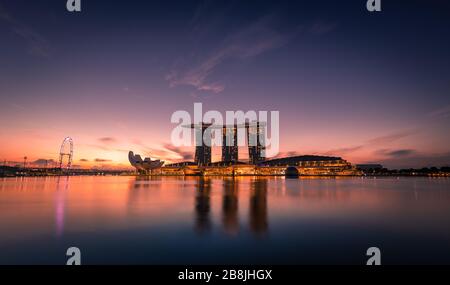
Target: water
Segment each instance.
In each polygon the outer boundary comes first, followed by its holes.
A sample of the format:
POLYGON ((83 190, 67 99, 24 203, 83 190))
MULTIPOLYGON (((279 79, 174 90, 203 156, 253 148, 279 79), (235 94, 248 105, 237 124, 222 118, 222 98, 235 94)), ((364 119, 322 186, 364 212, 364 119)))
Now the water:
POLYGON ((66 264, 66 248, 73 246, 80 247, 83 264, 365 264, 367 247, 376 246, 380 248, 383 264, 450 264, 450 178, 392 178, 364 179, 360 178, 316 179, 254 178, 220 178, 178 177, 150 178, 128 177, 49 177, 45 178, 0 178, 0 264, 66 264))

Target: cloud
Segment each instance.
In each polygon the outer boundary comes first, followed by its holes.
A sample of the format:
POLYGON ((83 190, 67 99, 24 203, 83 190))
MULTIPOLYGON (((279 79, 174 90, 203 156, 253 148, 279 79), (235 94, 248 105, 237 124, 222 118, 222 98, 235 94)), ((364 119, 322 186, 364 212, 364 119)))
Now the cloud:
POLYGON ((49 45, 46 39, 39 34, 28 26, 22 23, 10 15, 0 4, 0 20, 6 22, 10 27, 11 31, 23 39, 27 43, 28 49, 29 54, 41 57, 48 57, 50 53, 49 45))
POLYGON ((414 151, 416 150, 404 149, 399 149, 401 150, 397 150, 391 151, 387 153, 389 156, 396 157, 403 157, 408 156, 416 152, 414 151))
POLYGON ((415 152, 405 157, 406 156, 395 157, 395 156, 380 160, 379 162, 386 167, 391 168, 398 168, 396 169, 405 168, 411 168, 434 167, 432 166, 439 167, 450 166, 450 152, 443 153, 429 154, 423 154, 415 152))
POLYGON ((140 151, 141 151, 147 156, 149 156, 153 158, 164 159, 167 157, 171 154, 170 151, 167 150, 163 148, 158 148, 150 147, 144 144, 138 139, 133 139, 133 144, 137 145, 140 147, 140 151))
POLYGON ((401 158, 409 156, 416 153, 416 151, 411 149, 402 149, 392 150, 386 149, 382 149, 376 151, 377 154, 387 156, 394 158, 401 158))
MULTIPOLYGON (((377 146, 384 146, 417 133, 417 130, 409 130, 405 131, 401 131, 382 136, 376 137, 367 141, 360 145, 345 147, 335 148, 320 154, 329 155, 338 155, 343 156, 351 154, 358 151, 363 150, 372 149, 377 146)), ((405 149, 395 150, 384 149, 380 149, 374 152, 379 155, 396 157, 405 156, 412 154, 414 150, 405 149)))
POLYGON ((42 159, 38 159, 32 162, 33 165, 40 166, 44 166, 54 164, 56 161, 52 159, 44 159, 40 158, 42 159))
POLYGON ((446 106, 436 109, 429 113, 429 116, 432 117, 436 118, 437 117, 447 118, 450 117, 450 105, 446 105, 446 106))
POLYGON ((325 155, 336 155, 336 154, 340 155, 344 155, 352 153, 362 149, 365 146, 361 145, 357 145, 359 146, 345 147, 339 148, 327 151, 326 153, 325 151, 325 155))
POLYGON ((286 151, 284 152, 280 152, 276 155, 272 157, 268 158, 269 159, 283 158, 285 157, 298 156, 303 154, 297 151, 286 151))
POLYGON ((377 137, 368 141, 368 144, 379 145, 387 144, 401 139, 412 135, 416 133, 416 131, 410 130, 406 131, 404 131, 398 132, 383 136, 377 137))
POLYGON ((87 146, 103 150, 103 151, 114 152, 126 152, 126 153, 130 150, 117 148, 118 147, 113 145, 119 141, 114 137, 101 137, 96 140, 101 144, 87 144, 87 146))
POLYGON ((93 161, 102 163, 107 162, 111 162, 112 160, 107 159, 95 158, 95 160, 93 161))
POLYGON ((166 144, 165 143, 164 148, 176 154, 184 160, 193 160, 193 155, 192 151, 186 151, 178 147, 176 147, 170 144, 166 144))
POLYGON ((103 143, 108 144, 116 143, 117 141, 118 140, 113 137, 101 137, 103 138, 100 138, 97 140, 103 143))
POLYGON ((26 110, 26 108, 22 105, 12 102, 13 103, 9 103, 10 106, 18 110, 26 110))
POLYGON ((138 140, 136 138, 133 143, 140 146, 143 155, 153 158, 151 159, 159 159, 164 160, 169 163, 189 160, 193 160, 194 156, 194 150, 190 147, 183 148, 179 147, 176 147, 169 143, 165 143, 160 147, 150 147, 143 144, 138 140))
POLYGON ((227 37, 223 42, 206 57, 196 63, 190 65, 183 70, 173 70, 168 73, 165 78, 169 83, 170 88, 181 85, 194 87, 197 91, 203 91, 215 93, 220 93, 225 89, 225 85, 219 82, 211 82, 210 77, 221 64, 226 61, 232 59, 242 60, 259 55, 266 52, 286 45, 296 34, 291 32, 281 33, 274 28, 274 23, 275 17, 271 15, 262 18, 227 37))
POLYGON ((78 161, 83 162, 88 162, 90 160, 86 159, 81 159, 78 161))
POLYGON ((24 39, 28 44, 28 52, 32 55, 43 57, 48 57, 49 55, 49 49, 47 41, 39 34, 29 28, 25 26, 18 26, 13 28, 13 31, 18 35, 24 39))
POLYGON ((309 30, 311 34, 317 35, 321 35, 326 34, 333 31, 337 28, 337 23, 333 22, 329 22, 321 20, 318 20, 311 26, 309 30))

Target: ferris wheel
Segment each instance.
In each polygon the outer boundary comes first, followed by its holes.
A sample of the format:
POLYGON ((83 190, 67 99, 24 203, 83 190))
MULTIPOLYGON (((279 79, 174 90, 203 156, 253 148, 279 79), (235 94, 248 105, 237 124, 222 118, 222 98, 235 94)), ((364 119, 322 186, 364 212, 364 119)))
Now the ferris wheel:
POLYGON ((59 168, 62 169, 63 169, 63 162, 65 156, 69 157, 68 158, 66 166, 64 166, 65 169, 70 169, 72 165, 73 153, 73 142, 72 138, 68 137, 66 137, 63 141, 61 145, 59 157, 59 168), (68 150, 66 150, 66 145, 70 146, 68 150))

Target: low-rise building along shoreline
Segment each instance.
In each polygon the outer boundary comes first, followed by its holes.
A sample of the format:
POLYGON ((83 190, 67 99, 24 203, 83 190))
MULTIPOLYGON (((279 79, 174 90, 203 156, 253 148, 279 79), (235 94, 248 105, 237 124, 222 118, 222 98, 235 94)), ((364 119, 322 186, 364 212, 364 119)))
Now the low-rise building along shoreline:
POLYGON ((263 161, 257 164, 252 164, 239 161, 235 162, 217 162, 200 165, 194 162, 183 162, 154 167, 153 161, 149 158, 142 160, 139 155, 135 155, 130 151, 130 162, 136 169, 140 175, 173 176, 195 175, 196 176, 283 176, 287 175, 292 176, 360 176, 364 174, 350 163, 339 157, 318 156, 308 155, 274 159, 263 161))
POLYGON ((266 122, 253 121, 242 124, 223 125, 219 124, 204 123, 185 125, 184 127, 194 130, 196 142, 194 160, 162 166, 165 162, 158 159, 154 160, 148 157, 143 160, 141 156, 130 151, 128 157, 130 163, 140 175, 178 175, 221 176, 343 176, 362 176, 362 172, 350 163, 339 157, 308 155, 269 159, 265 158, 266 150, 266 140, 267 126, 266 122), (222 157, 220 162, 212 162, 211 133, 210 128, 222 130, 222 157), (239 159, 238 130, 244 131, 248 149, 248 163, 239 159))
MULTIPOLYGON (((59 169, 29 168, 24 169, 20 167, 9 167, 0 166, 0 178, 31 177, 50 177, 73 176, 143 176, 152 177, 175 176, 200 176, 203 174, 187 172, 183 174, 180 173, 170 174, 171 173, 161 174, 156 171, 152 174, 140 173, 134 170, 123 170, 71 169, 63 172, 59 169)), ((356 175, 341 173, 334 175, 330 173, 314 174, 306 170, 299 173, 299 177, 327 177, 331 178, 336 177, 365 177, 369 178, 398 177, 411 177, 450 178, 450 167, 443 167, 439 168, 433 167, 432 168, 412 169, 402 169, 398 170, 394 169, 389 170, 385 169, 379 172, 368 172, 362 171, 362 175, 356 175)), ((234 176, 229 173, 221 174, 223 173, 216 174, 212 171, 206 171, 206 177, 234 177, 245 176, 249 177, 254 176, 279 176, 286 176, 286 171, 288 168, 279 167, 279 173, 265 174, 263 167, 257 167, 254 173, 243 174, 236 170, 234 176)), ((241 166, 241 170, 246 168, 241 166)))

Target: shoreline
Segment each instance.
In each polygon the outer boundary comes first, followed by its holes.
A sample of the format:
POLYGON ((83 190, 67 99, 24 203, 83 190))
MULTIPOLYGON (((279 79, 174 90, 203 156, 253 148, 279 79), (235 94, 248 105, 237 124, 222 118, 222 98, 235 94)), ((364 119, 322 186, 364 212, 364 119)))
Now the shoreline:
POLYGON ((165 175, 157 174, 117 174, 107 173, 97 174, 91 173, 93 174, 66 174, 30 175, 0 175, 0 178, 23 178, 56 177, 75 177, 88 176, 92 177, 99 176, 111 176, 134 177, 146 178, 167 177, 192 177, 215 178, 222 178, 255 177, 283 177, 291 179, 312 178, 338 178, 347 177, 370 178, 411 177, 418 177, 441 178, 450 178, 450 173, 442 174, 413 174, 382 175, 336 175, 309 175, 287 176, 283 174, 270 175, 258 174, 227 175, 175 175, 163 174, 165 175))

